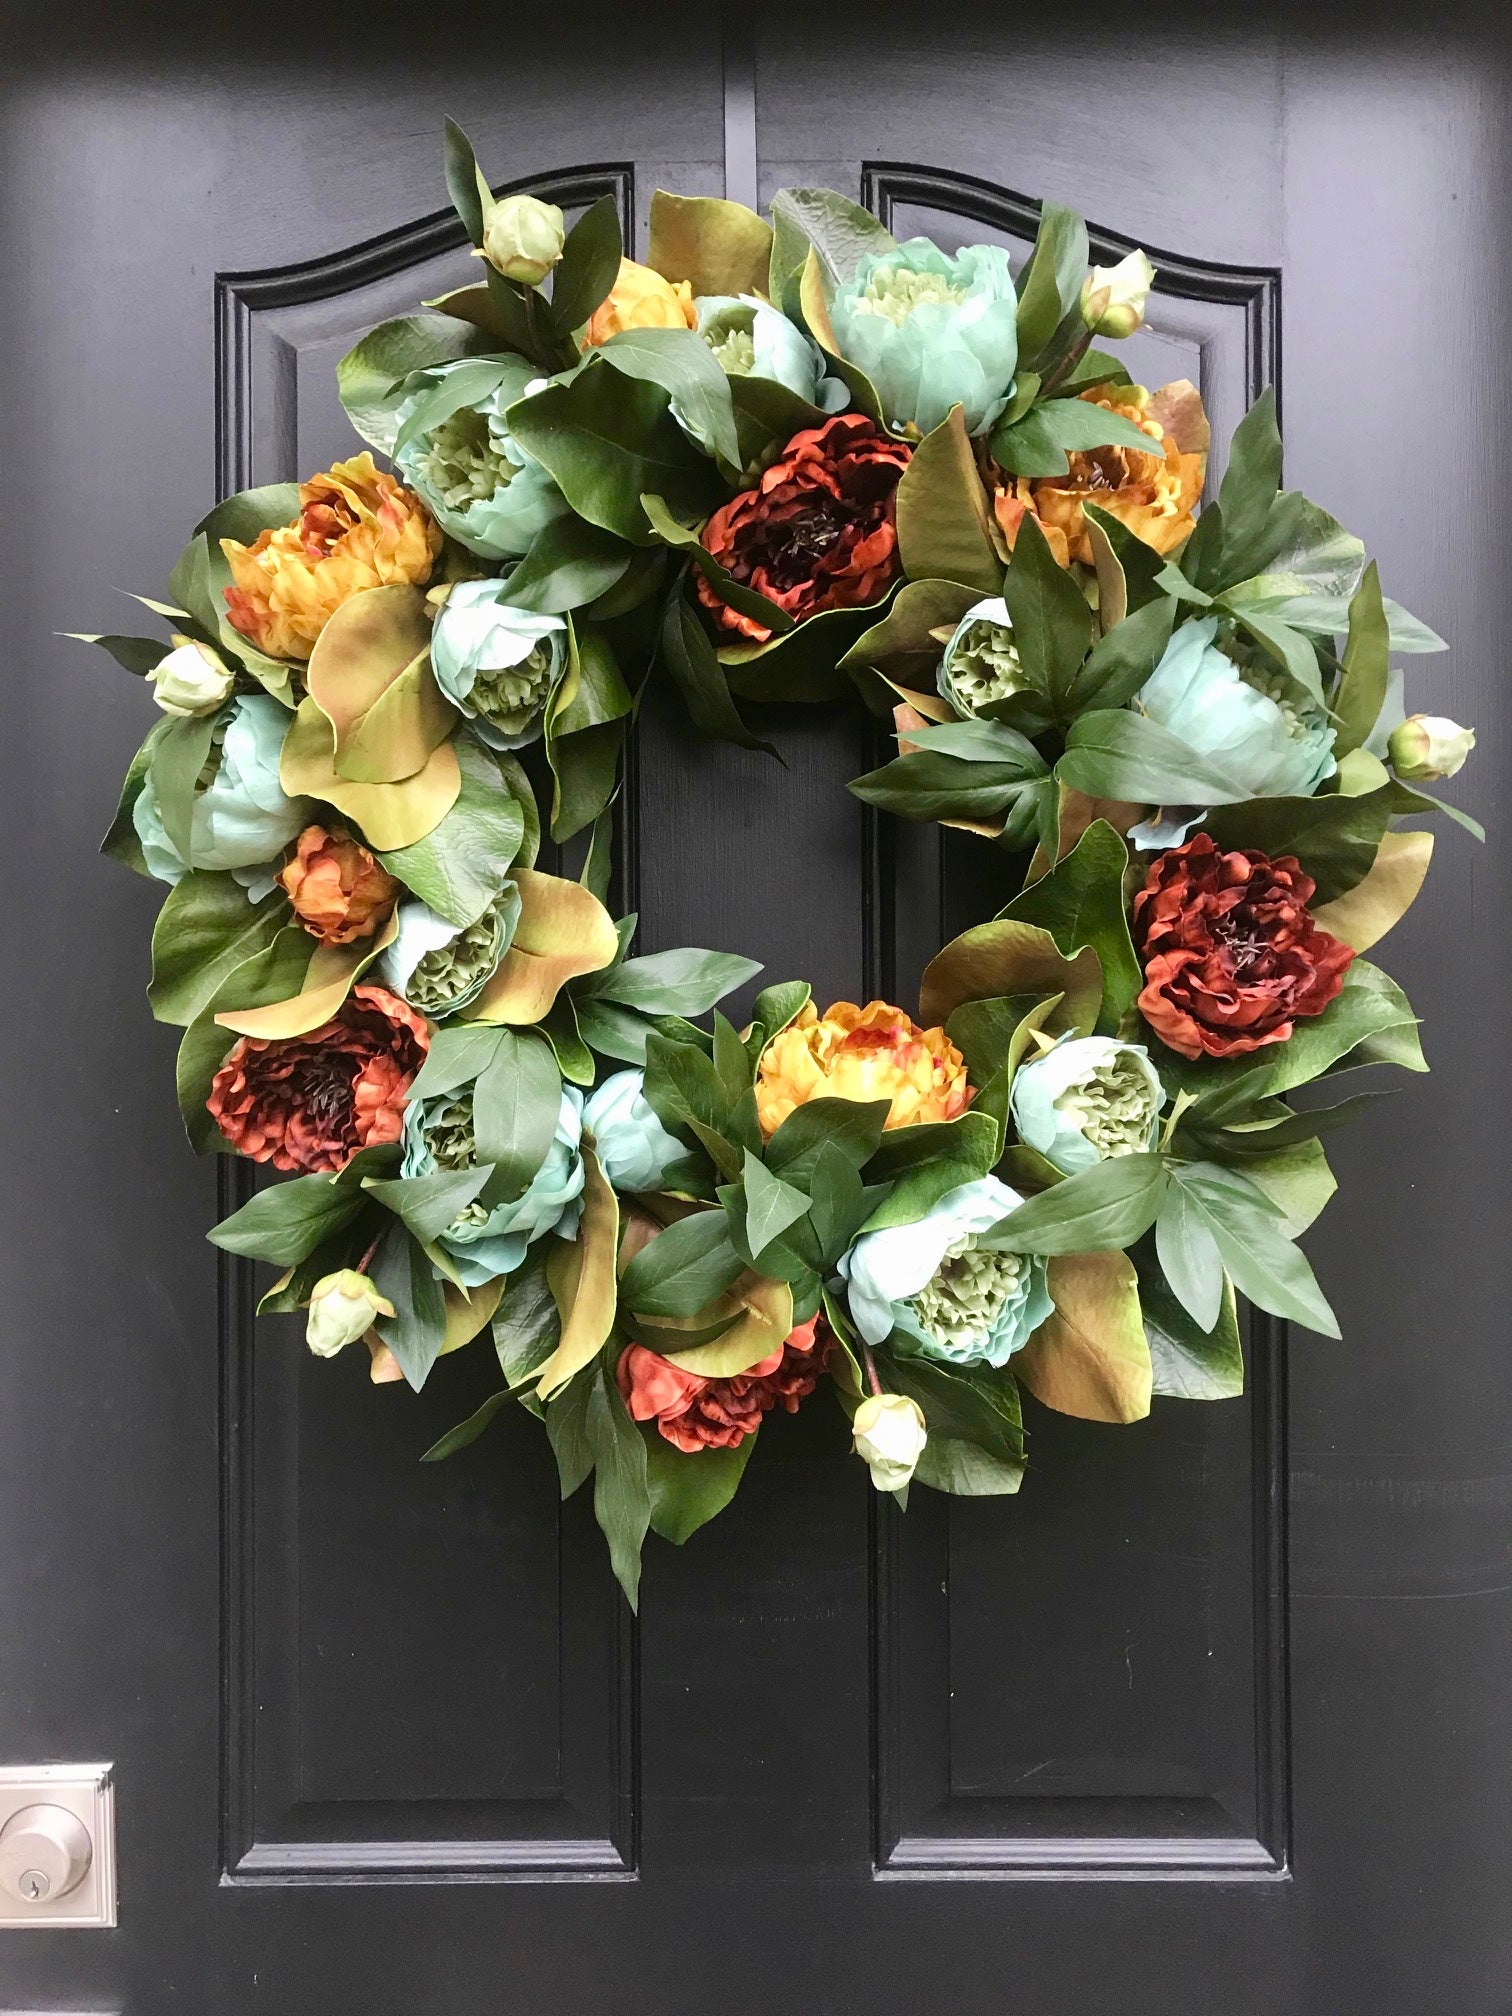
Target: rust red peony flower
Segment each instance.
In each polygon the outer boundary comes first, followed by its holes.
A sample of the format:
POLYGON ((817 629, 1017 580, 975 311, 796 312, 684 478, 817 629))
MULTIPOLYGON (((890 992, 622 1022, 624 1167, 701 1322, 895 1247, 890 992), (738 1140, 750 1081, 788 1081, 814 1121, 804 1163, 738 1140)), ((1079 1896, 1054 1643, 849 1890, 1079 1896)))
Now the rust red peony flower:
MULTIPOLYGON (((894 492, 913 451, 858 414, 844 414, 794 436, 757 486, 739 494, 710 518, 701 535, 703 545, 736 581, 768 597, 796 621, 828 609, 862 605, 876 600, 899 573, 894 492)), ((724 630, 761 643, 773 632, 724 603, 699 573, 696 592, 724 630)))
POLYGON ((1272 859, 1254 849, 1220 852, 1210 835, 1203 833, 1155 859, 1133 905, 1133 932, 1146 980, 1137 1005, 1162 1042, 1186 1057, 1239 1055, 1290 1038, 1296 1018, 1318 1015, 1337 996, 1354 955, 1350 947, 1318 928, 1307 907, 1316 887, 1293 856, 1272 859))
POLYGON ((789 1412, 795 1412, 825 1371, 833 1340, 827 1329, 820 1333, 817 1316, 792 1331, 782 1346, 744 1373, 728 1378, 709 1378, 686 1371, 638 1343, 630 1345, 620 1358, 616 1377, 628 1410, 636 1421, 655 1421, 660 1434, 680 1450, 690 1454, 706 1448, 734 1448, 759 1427, 763 1415, 779 1403, 789 1412))
POLYGON ((358 985, 333 1019, 308 1034, 290 1039, 241 1038, 215 1076, 207 1106, 227 1140, 242 1154, 282 1170, 337 1172, 361 1149, 399 1140, 407 1091, 429 1048, 429 1025, 403 1001, 380 986, 358 985))

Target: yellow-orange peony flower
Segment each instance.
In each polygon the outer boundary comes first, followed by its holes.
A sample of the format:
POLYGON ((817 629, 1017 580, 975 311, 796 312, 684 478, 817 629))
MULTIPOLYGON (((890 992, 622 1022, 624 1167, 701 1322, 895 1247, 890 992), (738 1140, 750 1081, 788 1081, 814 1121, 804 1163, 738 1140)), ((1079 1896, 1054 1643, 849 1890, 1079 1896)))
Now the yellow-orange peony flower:
POLYGON ((762 1134, 769 1138, 795 1108, 814 1098, 840 1098, 860 1102, 891 1100, 885 1126, 890 1129, 921 1122, 950 1121, 965 1111, 973 1095, 962 1055, 940 1027, 922 1030, 898 1008, 875 1000, 863 1009, 850 1002, 835 1003, 821 1018, 812 1003, 765 1048, 757 1076, 756 1099, 762 1134))
POLYGON ((1181 380, 1154 394, 1136 385, 1092 388, 1081 397, 1132 422, 1151 438, 1150 454, 1110 445, 1070 453, 1068 475, 1044 478, 1006 478, 994 497, 995 516, 1011 548, 1026 510, 1036 517, 1056 560, 1064 567, 1074 560, 1089 565, 1094 561, 1082 507, 1089 502, 1101 507, 1158 552, 1169 553, 1190 534, 1204 479, 1209 428, 1197 389, 1181 380))
POLYGON ((614 286, 587 323, 585 341, 588 346, 598 346, 628 328, 697 328, 697 315, 688 281, 670 282, 653 269, 622 257, 614 286))
POLYGON ((250 547, 227 537, 220 542, 234 581, 225 593, 231 624, 269 656, 307 660, 327 620, 351 595, 379 585, 427 583, 440 550, 443 536, 423 504, 391 475, 378 470, 370 453, 365 451, 300 485, 301 514, 288 525, 264 530, 250 547))

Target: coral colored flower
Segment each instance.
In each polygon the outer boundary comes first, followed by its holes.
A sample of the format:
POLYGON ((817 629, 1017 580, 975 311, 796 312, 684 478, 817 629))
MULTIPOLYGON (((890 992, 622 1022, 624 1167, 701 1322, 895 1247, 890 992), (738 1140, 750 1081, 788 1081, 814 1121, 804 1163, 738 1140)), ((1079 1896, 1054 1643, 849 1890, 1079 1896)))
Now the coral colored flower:
POLYGON ((361 1149, 399 1140, 408 1089, 429 1048, 428 1024, 395 995, 377 986, 359 985, 330 1021, 306 1035, 284 1039, 242 1038, 234 1045, 213 1081, 207 1107, 228 1141, 242 1154, 282 1170, 337 1172, 361 1149))
POLYGON ((685 280, 672 283, 654 270, 622 256, 615 284, 587 323, 584 341, 588 347, 601 345, 628 328, 697 328, 698 317, 689 283, 685 280))
POLYGON ((812 1390, 826 1368, 833 1340, 828 1330, 819 1333, 817 1316, 792 1331, 782 1346, 744 1373, 727 1378, 709 1378, 686 1371, 643 1346, 631 1343, 618 1361, 617 1380, 628 1410, 636 1421, 655 1421, 660 1434, 679 1449, 691 1454, 705 1448, 734 1448, 758 1428, 764 1414, 780 1403, 791 1414, 812 1390))
POLYGON ((1151 438, 1149 454, 1112 445, 1071 452, 1067 475, 1041 478, 1006 478, 994 497, 994 514, 1011 548, 1026 510, 1035 516, 1057 561, 1064 567, 1074 560, 1090 566, 1093 559, 1083 506, 1097 504, 1157 552, 1169 553, 1190 535, 1204 479, 1209 428, 1196 389, 1182 381, 1153 394, 1136 385, 1093 388, 1080 397, 1132 422, 1151 438))
POLYGON ((344 832, 312 823, 299 834, 295 852, 278 877, 302 926, 324 945, 343 945, 371 937, 391 913, 401 887, 369 849, 344 832))
POLYGON ((377 585, 426 583, 441 549, 442 535, 423 504, 391 475, 379 471, 366 450, 300 485, 300 516, 285 526, 265 529, 250 547, 227 537, 220 542, 234 581, 224 592, 231 624, 263 651, 275 657, 307 660, 328 618, 352 595, 377 585))
POLYGON ((832 1005, 821 1019, 812 1003, 765 1048, 756 1081, 758 1115, 764 1136, 770 1137, 796 1107, 816 1097, 840 1098, 860 1102, 891 1101, 886 1128, 954 1119, 966 1110, 973 1095, 962 1055, 941 1028, 921 1029, 899 1008, 875 1000, 862 1009, 847 1001, 832 1005))
POLYGON ((1319 1014, 1339 994, 1353 949, 1318 928, 1307 907, 1316 887, 1293 856, 1273 860, 1254 849, 1220 852, 1210 835, 1201 833, 1155 860, 1133 904, 1133 933, 1146 981, 1137 1003, 1147 1022, 1170 1048, 1189 1058, 1238 1055, 1291 1037, 1295 1019, 1319 1014))
MULTIPOLYGON (((755 488, 742 492, 710 517, 701 535, 703 545, 736 581, 763 594, 797 621, 826 609, 863 605, 876 600, 899 573, 894 493, 912 452, 907 444, 891 439, 861 414, 841 414, 820 427, 795 434, 755 488)), ((769 629, 725 604, 699 573, 696 592, 724 630, 763 643, 772 635, 769 629)))

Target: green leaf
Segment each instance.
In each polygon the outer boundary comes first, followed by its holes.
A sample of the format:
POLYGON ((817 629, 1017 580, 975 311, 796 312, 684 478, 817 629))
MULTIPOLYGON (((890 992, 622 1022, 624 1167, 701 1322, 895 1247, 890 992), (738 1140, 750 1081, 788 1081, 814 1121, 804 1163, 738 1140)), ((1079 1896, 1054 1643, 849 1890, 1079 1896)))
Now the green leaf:
POLYGON ((498 761, 474 735, 463 731, 452 740, 462 778, 459 797, 432 832, 407 847, 378 854, 383 866, 440 916, 462 929, 477 920, 499 893, 521 855, 525 831, 525 811, 504 782, 498 761))
POLYGON ((1090 797, 1114 798, 1141 804, 1189 804, 1226 805, 1248 798, 1246 787, 1149 716, 1123 710, 1098 709, 1078 716, 1067 733, 1066 751, 1054 769, 1059 782, 1090 797))
POLYGON ((491 1165, 481 1164, 477 1167, 453 1171, 444 1169, 422 1177, 390 1179, 365 1179, 361 1187, 401 1221, 421 1244, 431 1244, 481 1192, 492 1173, 491 1165))
POLYGON ((637 1605, 642 1546, 651 1518, 651 1498, 648 1483, 646 1442, 627 1411, 609 1367, 601 1360, 595 1368, 588 1390, 584 1428, 594 1456, 594 1515, 608 1542, 613 1570, 633 1610, 637 1605))
POLYGON ((964 424, 961 406, 954 406, 945 420, 917 445, 896 490, 896 516, 899 556, 910 580, 941 579, 975 588, 982 595, 997 595, 1003 571, 992 537, 986 495, 964 424))
POLYGON ((482 198, 479 187, 479 173, 473 148, 467 136, 456 122, 448 117, 444 123, 444 169, 449 195, 473 245, 481 246, 483 238, 483 219, 482 198))
POLYGON ((1025 672, 1058 712, 1063 708, 1092 640, 1091 612, 1070 571, 1059 567, 1034 516, 1025 514, 1001 590, 1010 615, 1019 656, 1025 672))
POLYGON ((121 668, 142 678, 155 669, 168 653, 168 647, 158 640, 124 635, 93 633, 61 633, 73 641, 78 641, 98 646, 106 651, 121 668))
POLYGON ((1104 1033, 1115 1032, 1143 986, 1143 974, 1131 943, 1122 885, 1128 865, 1127 845, 1107 822, 1099 819, 1089 825, 1073 849, 1046 874, 1030 885, 1000 913, 1003 918, 1037 926, 1047 931, 1061 954, 1069 958, 1088 945, 1097 952, 1103 976, 1103 1000, 1097 1028, 1104 1033))
POLYGON ((376 1288, 395 1306, 395 1317, 376 1317, 374 1327, 382 1342, 388 1346, 411 1388, 420 1390, 441 1349, 445 1334, 445 1306, 443 1284, 426 1252, 402 1223, 394 1222, 382 1238, 369 1271, 376 1288))
POLYGON ((931 1161, 968 1169, 963 1181, 989 1172, 1001 1154, 1002 1128, 1000 1119, 987 1111, 975 1108, 948 1122, 916 1123, 885 1132, 867 1171, 877 1181, 893 1179, 931 1161))
POLYGON ((1244 1389, 1244 1367, 1232 1287, 1225 1283, 1216 1323, 1205 1330, 1195 1322, 1154 1269, 1140 1269, 1140 1298, 1152 1365, 1154 1393, 1191 1400, 1218 1400, 1240 1396, 1244 1389))
POLYGON ((474 1412, 430 1446, 419 1460, 428 1463, 444 1460, 477 1441, 503 1406, 512 1397, 506 1389, 488 1396, 474 1412))
POLYGON ((681 948, 631 959, 589 978, 578 990, 579 995, 613 1001, 651 1015, 679 1015, 692 1018, 707 1012, 729 993, 748 982, 762 970, 760 963, 734 955, 693 948, 681 948))
POLYGON ((1069 470, 1068 453, 1109 445, 1149 452, 1151 438, 1132 422, 1096 404, 1077 398, 1055 397, 1033 406, 1019 419, 1009 425, 998 424, 991 437, 991 453, 1000 466, 1014 474, 1032 478, 1064 476, 1069 470))
POLYGON ((567 339, 586 323, 611 290, 617 278, 622 251, 622 231, 616 197, 607 193, 588 207, 566 235, 562 255, 552 274, 551 322, 558 339, 567 339))
POLYGON ((1383 836, 1396 816, 1424 809, 1421 795, 1394 781, 1358 796, 1328 795, 1312 798, 1268 798, 1217 807, 1206 815, 1202 823, 1222 850, 1255 848, 1272 856, 1294 855, 1317 886, 1310 907, 1317 908, 1335 900, 1362 882, 1375 864, 1383 836))
POLYGON ((340 1187, 327 1175, 306 1175, 273 1185, 255 1194, 248 1203, 212 1229, 206 1237, 224 1251, 286 1267, 296 1265, 325 1240, 333 1236, 361 1210, 364 1200, 359 1190, 340 1187))
POLYGON ((580 608, 612 589, 625 575, 636 550, 618 537, 574 515, 558 515, 543 527, 520 562, 510 570, 505 600, 513 606, 544 614, 561 614, 580 608))
POLYGON ((1219 1319, 1225 1283, 1221 1253, 1203 1215, 1179 1183, 1169 1184, 1162 1198, 1155 1228, 1156 1249, 1170 1292, 1201 1331, 1210 1332, 1219 1319))
POLYGON ((402 401, 404 380, 413 372, 460 360, 481 350, 487 340, 481 332, 447 315, 428 311, 391 319, 368 331, 336 366, 337 393, 356 432, 383 455, 392 454, 398 431, 398 408, 402 401))
POLYGON ((236 1040, 234 1033, 214 1022, 218 1012, 266 1005, 291 998, 300 991, 314 948, 314 940, 300 926, 288 925, 269 944, 230 973, 186 1030, 177 1056, 176 1079, 179 1107, 186 1134, 196 1152, 204 1152, 218 1133, 205 1105, 215 1074, 236 1040))
POLYGON ((1033 367, 1065 317, 1077 306, 1090 259, 1086 225, 1078 215, 1063 206, 1045 200, 1033 250, 1018 278, 1017 331, 1020 363, 1033 367))
POLYGON ((625 375, 657 386, 669 395, 676 421, 709 454, 737 472, 742 463, 728 378, 704 338, 688 328, 635 328, 621 332, 596 349, 597 358, 625 375))
POLYGON ((1236 1173, 1209 1163, 1171 1164, 1169 1180, 1180 1185, 1211 1234, 1235 1287, 1258 1307, 1334 1338, 1340 1334, 1335 1316, 1321 1292, 1306 1257, 1286 1236, 1268 1199, 1236 1173))
POLYGON ((165 835, 184 864, 192 866, 192 819, 199 780, 210 753, 214 731, 219 715, 172 719, 154 750, 150 767, 150 782, 165 835))
POLYGON ((183 877, 169 892, 155 924, 152 941, 152 979, 147 992, 156 1020, 188 1026, 206 1008, 226 979, 251 957, 267 949, 290 918, 289 906, 280 891, 254 906, 245 888, 229 873, 194 871, 183 877))
POLYGON ((545 1423, 558 1466, 562 1499, 568 1499, 594 1470, 595 1450, 587 1428, 588 1403, 596 1382, 596 1363, 571 1379, 545 1408, 545 1423))
POLYGON ((812 245, 831 284, 842 285, 853 279, 862 257, 894 249, 897 241, 872 214, 836 192, 824 189, 787 188, 776 191, 769 205, 774 233, 770 279, 770 298, 792 317, 797 309, 796 287, 809 249, 812 245))
POLYGON ((671 514, 662 498, 647 493, 641 500, 642 507, 657 536, 672 549, 686 554, 721 600, 740 613, 752 618, 777 635, 786 634, 796 626, 788 613, 764 595, 737 581, 704 546, 696 530, 682 524, 671 514))
POLYGON ((680 1546, 732 1500, 757 1439, 751 1432, 734 1448, 706 1448, 691 1454, 677 1449, 648 1423, 643 1430, 646 1448, 647 1482, 651 1500, 650 1525, 660 1536, 680 1546))
POLYGON ((731 1242, 724 1212, 699 1211, 668 1226, 630 1261, 619 1281, 621 1307, 649 1317, 684 1317, 696 1315, 733 1285, 745 1267, 731 1242))
POLYGON ((806 1194, 769 1171, 759 1158, 747 1150, 744 1157, 743 1180, 745 1203, 744 1229, 747 1246, 753 1257, 760 1256, 764 1249, 808 1213, 810 1200, 806 1194))
POLYGON ((924 1411, 928 1440, 914 1475, 919 1483, 957 1496, 1000 1495, 1017 1491, 1023 1476, 1023 1436, 1017 1384, 1009 1371, 990 1368, 948 1368, 919 1357, 878 1353, 877 1360, 886 1387, 911 1397, 924 1411))
POLYGON ((587 521, 637 545, 649 545, 654 535, 639 501, 647 491, 664 498, 675 515, 698 519, 723 500, 717 471, 670 416, 668 396, 659 386, 611 367, 598 352, 569 381, 553 384, 509 407, 505 421, 515 440, 553 476, 574 510, 587 521))
POLYGON ((1068 708, 1075 713, 1090 709, 1119 709, 1126 705, 1150 677, 1169 643, 1178 606, 1170 597, 1159 596, 1119 621, 1101 638, 1074 677, 1067 698, 1068 708))
POLYGON ((727 678, 702 623, 678 592, 669 597, 660 633, 659 662, 664 665, 679 689, 695 728, 705 736, 775 755, 773 746, 755 735, 746 726, 731 694, 727 678))
POLYGON ((812 991, 807 981, 790 981, 771 984, 759 992, 753 1006, 753 1026, 760 1031, 763 1045, 792 1023, 811 999, 812 991))
POLYGON ((562 1079, 550 1046, 531 1033, 505 1027, 496 1050, 474 1085, 472 1105, 476 1160, 494 1166, 488 1201, 494 1203, 520 1197, 543 1163, 555 1137, 562 1101, 562 1079))
POLYGON ((409 1091, 410 1100, 428 1100, 473 1082, 485 1069, 499 1049, 504 1031, 496 1025, 463 1025, 440 1027, 434 1031, 426 1058, 409 1091))
POLYGON ((1282 463, 1282 446, 1277 424, 1274 388, 1267 386, 1234 431, 1219 497, 1224 532, 1223 567, 1230 579, 1245 568, 1246 560, 1260 538, 1279 488, 1282 463))
POLYGON ((809 1173, 810 1221, 825 1267, 830 1269, 850 1244, 876 1201, 884 1194, 880 1189, 864 1187, 855 1164, 837 1145, 828 1142, 821 1145, 809 1173))
POLYGON ((133 757, 124 780, 115 815, 100 843, 99 851, 144 876, 148 875, 139 837, 134 827, 133 814, 136 801, 144 787, 156 749, 170 724, 165 717, 152 728, 133 757))
POLYGON ((765 1147, 766 1166, 800 1188, 808 1185, 822 1150, 829 1144, 859 1169, 874 1155, 881 1141, 890 1102, 859 1102, 834 1098, 816 1098, 796 1107, 780 1124, 765 1147))
POLYGON ((1116 1157, 1097 1163, 1023 1203, 979 1237, 978 1244, 988 1249, 1049 1255, 1085 1253, 1126 1249, 1154 1224, 1167 1183, 1166 1165, 1158 1154, 1146 1153, 1116 1157))
POLYGON ((507 1279, 505 1291, 493 1321, 493 1340, 501 1370, 511 1390, 533 1383, 540 1370, 556 1349, 561 1335, 561 1318, 548 1280, 546 1241, 531 1246, 521 1267, 507 1279))
POLYGON ((1348 634, 1339 683, 1333 701, 1336 755, 1341 757, 1364 744, 1371 735, 1385 700, 1389 673, 1389 634, 1376 563, 1371 561, 1350 604, 1348 634))

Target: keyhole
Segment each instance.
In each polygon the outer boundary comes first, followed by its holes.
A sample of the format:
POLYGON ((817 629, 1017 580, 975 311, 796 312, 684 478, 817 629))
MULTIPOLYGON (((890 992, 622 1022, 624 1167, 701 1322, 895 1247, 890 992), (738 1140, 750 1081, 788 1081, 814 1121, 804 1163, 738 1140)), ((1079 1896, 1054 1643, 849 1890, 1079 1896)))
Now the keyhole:
POLYGON ((20 1887, 22 1895, 27 1901, 36 1902, 45 1900, 50 1888, 49 1877, 40 1870, 32 1869, 23 1872, 20 1879, 20 1887))

